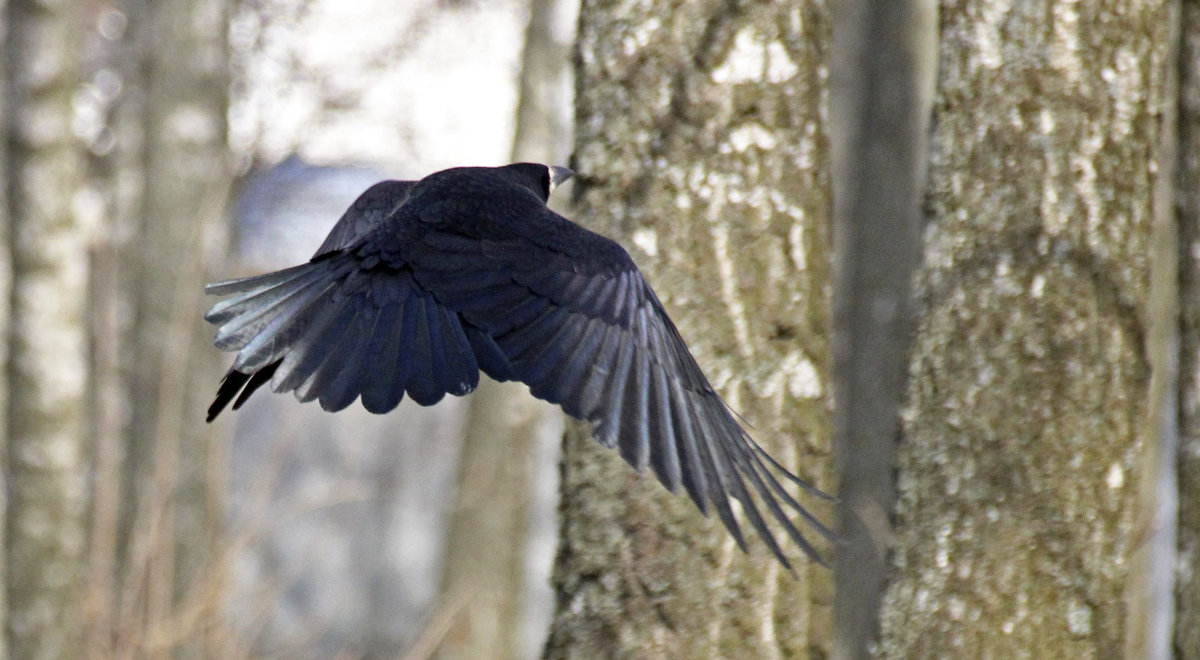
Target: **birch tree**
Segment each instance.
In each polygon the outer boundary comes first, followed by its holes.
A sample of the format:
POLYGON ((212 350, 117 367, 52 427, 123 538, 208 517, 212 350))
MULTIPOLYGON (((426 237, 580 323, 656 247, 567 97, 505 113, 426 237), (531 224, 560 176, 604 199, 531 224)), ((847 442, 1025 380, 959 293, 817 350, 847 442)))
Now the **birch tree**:
POLYGON ((82 151, 72 132, 72 97, 78 85, 80 16, 75 5, 15 0, 5 6, 4 115, 7 119, 6 179, 12 280, 10 307, 12 322, 8 328, 6 464, 7 517, 4 550, 7 652, 12 658, 75 658, 83 655, 83 567, 87 546, 85 533, 87 458, 84 429, 87 346, 84 318, 87 271, 87 232, 75 204, 83 175, 82 151))
POLYGON ((1176 8, 1174 3, 1075 3, 1050 0, 1001 6, 985 2, 942 3, 940 59, 927 205, 930 216, 917 292, 920 307, 899 470, 899 500, 894 575, 885 606, 883 652, 890 656, 975 654, 989 656, 1117 657, 1167 657, 1166 628, 1153 614, 1153 596, 1171 593, 1155 568, 1171 567, 1173 549, 1160 536, 1173 530, 1172 499, 1162 499, 1162 479, 1173 479, 1174 435, 1174 208, 1169 188, 1174 182, 1176 8))
MULTIPOLYGON (((576 220, 627 245, 721 395, 749 421, 754 438, 801 476, 827 489, 830 464, 828 302, 830 264, 828 141, 822 115, 826 103, 828 11, 823 3, 668 2, 648 0, 592 0, 582 4, 576 58, 576 220)), ((794 579, 757 543, 746 557, 720 525, 701 516, 686 497, 669 495, 650 475, 637 476, 612 452, 595 445, 584 426, 573 425, 564 444, 560 547, 554 580, 558 602, 547 657, 797 657, 829 652, 831 576, 824 568, 802 562, 794 579)))

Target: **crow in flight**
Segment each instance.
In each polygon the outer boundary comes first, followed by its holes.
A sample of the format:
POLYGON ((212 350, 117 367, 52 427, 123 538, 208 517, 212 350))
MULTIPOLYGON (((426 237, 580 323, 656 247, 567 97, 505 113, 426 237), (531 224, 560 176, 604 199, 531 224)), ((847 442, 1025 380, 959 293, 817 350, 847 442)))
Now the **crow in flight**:
POLYGON ((405 394, 420 405, 433 405, 447 393, 464 396, 477 386, 480 370, 498 381, 520 380, 538 397, 557 404, 572 417, 590 422, 594 437, 641 472, 649 464, 663 485, 675 493, 681 484, 705 516, 712 506, 743 551, 747 548, 728 498, 737 498, 754 529, 784 566, 792 568, 751 496, 751 490, 807 556, 823 564, 823 559, 793 524, 782 505, 790 507, 828 538, 833 535, 782 487, 776 473, 820 497, 828 497, 787 471, 749 437, 707 380, 656 296, 623 247, 552 212, 545 203, 553 189, 574 173, 565 168, 520 162, 497 168, 476 167, 447 169, 417 181, 384 181, 369 188, 349 208, 308 263, 272 273, 210 284, 206 293, 230 297, 210 308, 204 319, 218 327, 216 347, 238 353, 206 416, 210 422, 232 401, 236 409, 268 381, 275 392, 293 391, 301 402, 317 399, 326 411, 342 410, 360 396, 367 411, 385 413, 396 407, 405 394))

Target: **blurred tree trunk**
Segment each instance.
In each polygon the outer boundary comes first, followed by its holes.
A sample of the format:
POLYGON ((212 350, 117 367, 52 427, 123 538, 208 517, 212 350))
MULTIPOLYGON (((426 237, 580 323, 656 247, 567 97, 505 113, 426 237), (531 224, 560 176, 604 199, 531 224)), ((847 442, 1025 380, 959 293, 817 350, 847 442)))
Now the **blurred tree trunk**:
POLYGON ((1182 425, 1179 473, 1179 552, 1176 595, 1175 650, 1177 657, 1187 659, 1200 658, 1200 2, 1191 0, 1182 3, 1180 77, 1178 198, 1181 256, 1181 302, 1182 324, 1180 373, 1183 377, 1181 384, 1182 425))
POLYGON ((1146 598, 1161 560, 1159 534, 1171 532, 1154 513, 1173 504, 1156 494, 1173 434, 1172 286, 1171 201, 1158 187, 1173 182, 1174 78, 1173 4, 1126 2, 1107 5, 1050 0, 1001 6, 981 1, 943 5, 941 55, 928 198, 933 227, 926 233, 925 260, 917 280, 920 317, 911 365, 904 443, 899 452, 899 498, 894 580, 885 601, 883 653, 888 657, 973 655, 1001 657, 1054 653, 1060 657, 1163 656, 1146 598))
POLYGON ((867 658, 879 638, 879 607, 885 586, 891 514, 895 503, 894 456, 912 327, 912 275, 919 261, 922 195, 927 164, 928 121, 936 68, 937 14, 933 0, 898 0, 882 3, 842 3, 834 16, 830 121, 832 136, 835 240, 833 310, 835 414, 833 443, 841 502, 839 530, 846 542, 838 547, 835 571, 837 587, 834 610, 835 658, 867 658))
MULTIPOLYGON (((523 625, 530 612, 527 565, 530 548, 530 525, 534 510, 535 481, 542 466, 537 464, 539 435, 547 423, 559 424, 560 410, 532 398, 521 383, 498 383, 484 377, 470 398, 459 465, 455 506, 451 513, 438 609, 440 614, 451 617, 451 624, 437 650, 437 658, 516 658, 529 656, 530 649, 521 649, 523 625)), ((571 0, 531 0, 520 81, 516 128, 511 161, 564 163, 570 149, 569 84, 570 45, 555 34, 555 26, 571 20, 571 0)), ((562 203, 561 194, 552 201, 562 203)))
POLYGON ((474 394, 466 419, 463 452, 460 458, 456 501, 448 534, 438 612, 452 621, 437 651, 436 658, 518 658, 523 616, 523 597, 535 442, 546 416, 556 412, 532 398, 521 384, 484 381, 474 394))
MULTIPOLYGON (((10 138, 10 129, 6 123, 0 120, 0 302, 0 351, 0 365, 7 365, 10 328, 9 317, 12 294, 12 245, 11 222, 7 191, 10 184, 8 156, 8 145, 10 138)), ((0 377, 0 429, 4 429, 3 442, 0 446, 0 557, 5 556, 7 545, 6 524, 8 504, 8 412, 8 382, 6 377, 0 377)), ((12 112, 7 86, 9 55, 8 7, 7 0, 0 0, 0 53, 4 53, 4 60, 0 64, 0 117, 10 117, 12 112)), ((6 585, 7 581, 5 561, 0 560, 0 623, 8 620, 6 585)), ((8 658, 6 628, 0 628, 0 658, 8 658)))
POLYGON ((23 659, 80 657, 84 652, 82 595, 86 544, 85 532, 87 463, 83 430, 87 365, 84 310, 88 262, 86 228, 77 209, 83 173, 81 146, 72 134, 72 98, 78 85, 80 18, 76 5, 12 0, 5 9, 5 111, 7 148, 6 184, 12 258, 11 325, 8 332, 6 486, 8 501, 4 560, 7 602, 6 631, 8 656, 23 659))
POLYGON ((227 4, 218 0, 153 2, 126 0, 121 7, 129 21, 130 72, 124 104, 119 132, 126 142, 117 184, 126 187, 117 206, 133 236, 125 248, 125 290, 130 292, 132 319, 126 362, 130 406, 121 525, 119 604, 123 653, 135 647, 162 654, 186 637, 199 645, 200 633, 213 626, 221 606, 213 543, 224 512, 221 452, 212 446, 213 437, 202 416, 220 373, 209 352, 209 330, 197 321, 209 268, 224 245, 223 215, 232 175, 227 146, 226 112, 228 107, 227 4))
POLYGON ((96 123, 87 135, 89 190, 103 206, 102 224, 92 236, 88 310, 91 342, 89 432, 93 464, 90 497, 88 591, 86 603, 87 643, 93 653, 108 653, 119 629, 116 592, 118 523, 122 510, 121 468, 124 457, 129 405, 122 360, 127 341, 129 299, 128 282, 122 282, 124 245, 134 233, 128 219, 131 205, 126 202, 142 164, 131 154, 142 141, 140 105, 128 102, 141 89, 132 84, 140 70, 138 52, 128 45, 127 17, 113 6, 92 6, 85 20, 96 27, 96 35, 89 35, 84 75, 88 81, 80 95, 96 123))
MULTIPOLYGON (((823 118, 827 97, 829 18, 824 3, 670 2, 647 0, 589 0, 582 6, 577 56, 576 117, 577 220, 624 243, 652 283, 713 383, 751 424, 754 438, 802 477, 829 489, 830 461, 828 303, 831 250, 828 145, 823 118)), ((614 452, 599 448, 582 425, 572 424, 564 444, 560 547, 555 571, 557 613, 545 654, 549 657, 817 657, 831 652, 831 573, 800 558, 796 547, 785 548, 798 562, 798 579, 789 575, 755 538, 746 557, 717 521, 704 519, 685 496, 667 494, 650 475, 637 476, 614 452)), ((828 520, 830 510, 810 500, 818 515, 828 520)))

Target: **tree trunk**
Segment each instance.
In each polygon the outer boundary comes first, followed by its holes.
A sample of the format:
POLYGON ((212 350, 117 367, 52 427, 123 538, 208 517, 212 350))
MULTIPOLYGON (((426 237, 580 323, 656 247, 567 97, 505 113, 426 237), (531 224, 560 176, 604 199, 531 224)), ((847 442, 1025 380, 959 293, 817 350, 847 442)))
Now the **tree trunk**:
POLYGON ((941 59, 928 198, 931 220, 917 289, 921 310, 914 350, 903 444, 900 450, 895 578, 885 601, 883 653, 890 657, 975 655, 997 657, 1037 656, 1049 649, 1064 657, 1155 657, 1148 611, 1141 605, 1150 564, 1143 555, 1156 541, 1156 485, 1173 424, 1148 392, 1170 392, 1170 348, 1154 341, 1173 321, 1157 302, 1172 265, 1159 262, 1164 199, 1155 190, 1174 168, 1163 148, 1173 129, 1173 41, 1171 5, 1125 2, 1116 5, 1051 1, 998 6, 984 1, 943 5, 941 59))
MULTIPOLYGON (((12 240, 10 211, 7 192, 10 185, 8 155, 9 131, 6 125, 0 123, 0 302, 0 352, 0 365, 7 365, 9 351, 8 340, 10 333, 10 305, 12 297, 12 240)), ((5 53, 5 63, 0 63, 0 112, 5 117, 10 116, 11 108, 7 92, 8 62, 12 61, 8 45, 11 38, 8 28, 8 11, 7 0, 0 0, 0 53, 5 53)), ((0 429, 4 430, 4 437, 0 449, 0 475, 8 474, 9 461, 6 454, 8 446, 8 381, 4 370, 4 376, 0 376, 0 429)), ((0 476, 0 557, 6 552, 7 544, 6 524, 8 505, 8 488, 7 477, 0 476)), ((0 561, 0 623, 8 620, 5 561, 0 561)), ((7 634, 0 627, 0 658, 7 658, 7 634)))
MULTIPOLYGON (((782 462, 819 486, 829 487, 829 346, 827 341, 830 234, 828 147, 822 118, 826 101, 828 18, 824 4, 593 0, 583 3, 577 49, 576 118, 577 220, 624 243, 657 292, 702 366, 729 403, 749 421, 754 437, 782 462)), ((558 606, 546 657, 802 657, 829 653, 831 577, 826 569, 800 560, 795 579, 756 541, 746 557, 719 523, 704 519, 686 497, 668 494, 649 475, 637 476, 615 453, 596 446, 583 425, 573 424, 564 443, 560 546, 554 577, 558 606)), ((808 500, 826 520, 830 510, 808 500)))
MULTIPOLYGON (((501 384, 484 377, 469 399, 454 508, 451 514, 438 610, 440 615, 451 617, 451 625, 437 651, 437 658, 526 658, 531 650, 522 648, 524 625, 531 611, 528 565, 532 517, 535 512, 535 481, 547 466, 538 464, 538 445, 548 423, 561 428, 561 412, 554 406, 534 400, 524 386, 515 383, 501 384)), ((511 160, 553 164, 565 162, 570 146, 569 93, 569 45, 555 34, 555 24, 571 19, 566 0, 532 0, 523 58, 515 135, 511 160)))
POLYGON ((72 96, 77 90, 79 18, 75 5, 14 0, 7 5, 4 67, 7 84, 4 112, 8 130, 7 200, 11 226, 12 290, 7 371, 7 512, 4 562, 8 605, 6 620, 7 652, 12 658, 79 658, 83 653, 83 569, 86 547, 85 529, 87 464, 83 429, 87 364, 84 310, 88 262, 86 228, 75 207, 83 173, 81 148, 72 133, 72 96))
POLYGON ((831 107, 835 238, 833 308, 835 414, 833 438, 841 502, 839 529, 845 542, 839 545, 835 573, 837 588, 834 607, 835 658, 867 658, 879 637, 879 609, 887 575, 887 553, 895 494, 893 461, 912 327, 912 275, 919 261, 922 195, 926 172, 928 123, 936 63, 936 8, 931 0, 895 0, 883 3, 841 3, 834 25, 831 107))
POLYGON ((520 640, 531 487, 535 442, 547 411, 520 384, 487 382, 475 392, 466 418, 463 451, 459 464, 458 486, 446 547, 438 614, 450 617, 451 624, 436 652, 436 658, 517 658, 520 640))
POLYGON ((228 102, 227 7, 221 0, 147 2, 127 0, 132 46, 137 63, 126 100, 135 109, 127 119, 138 122, 145 132, 125 147, 133 150, 126 183, 137 190, 126 198, 135 236, 127 247, 127 291, 131 292, 133 319, 128 348, 130 401, 123 533, 129 545, 120 549, 124 569, 120 600, 122 633, 134 635, 122 642, 162 652, 179 642, 179 628, 192 624, 210 625, 221 604, 218 597, 203 598, 214 585, 200 581, 221 579, 219 573, 205 573, 214 558, 212 543, 224 512, 219 475, 228 469, 212 446, 212 432, 201 419, 220 372, 211 352, 209 331, 195 316, 203 307, 203 288, 218 251, 223 249, 223 216, 231 179, 226 122, 228 102), (183 611, 187 610, 187 622, 171 618, 183 611))
POLYGON ((1179 478, 1178 545, 1175 636, 1174 641, 1177 658, 1200 659, 1200 509, 1200 363, 1200 250, 1196 249, 1200 241, 1200 2, 1182 2, 1181 31, 1179 130, 1179 168, 1177 176, 1177 203, 1179 214, 1181 268, 1180 287, 1181 317, 1181 450, 1179 454, 1179 478))

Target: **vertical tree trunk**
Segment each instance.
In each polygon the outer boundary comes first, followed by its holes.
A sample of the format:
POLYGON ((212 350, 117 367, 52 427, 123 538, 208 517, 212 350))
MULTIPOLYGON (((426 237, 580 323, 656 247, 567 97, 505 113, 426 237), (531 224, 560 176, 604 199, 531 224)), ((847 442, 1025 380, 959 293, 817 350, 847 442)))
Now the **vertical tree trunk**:
POLYGON ((1138 606, 1139 553, 1157 532, 1151 512, 1163 436, 1147 392, 1163 375, 1145 340, 1163 320, 1151 301, 1155 219, 1170 211, 1155 190, 1172 169, 1161 151, 1169 114, 1172 40, 1170 5, 1125 2, 1109 5, 1048 0, 999 6, 984 1, 943 5, 941 63, 928 198, 934 226, 926 234, 925 261, 918 279, 921 313, 912 362, 905 440, 900 452, 896 576, 885 603, 883 652, 890 657, 975 655, 1009 657, 1053 651, 1061 657, 1115 657, 1123 647, 1131 657, 1147 657, 1139 641, 1147 613, 1138 606))
POLYGON ((835 237, 833 311, 835 413, 834 442, 841 507, 839 530, 846 543, 839 545, 835 569, 837 588, 834 609, 835 658, 867 658, 879 637, 879 608, 885 586, 891 512, 894 506, 894 451, 904 390, 912 317, 912 275, 919 261, 922 197, 927 161, 927 135, 936 60, 936 8, 932 0, 895 0, 883 3, 842 3, 834 24, 831 111, 835 237))
MULTIPOLYGON (((213 463, 210 431, 201 416, 219 372, 211 358, 208 330, 195 320, 203 304, 203 286, 217 250, 224 248, 222 218, 232 175, 227 147, 226 111, 228 106, 227 7, 221 0, 146 2, 129 0, 125 7, 138 66, 127 101, 137 107, 132 117, 145 127, 140 142, 133 142, 135 166, 131 172, 134 234, 126 260, 134 315, 128 352, 131 416, 128 440, 125 532, 129 545, 122 549, 124 572, 120 604, 125 631, 144 638, 124 642, 162 650, 179 640, 167 633, 181 624, 170 618, 181 599, 206 593, 198 582, 213 556, 211 544, 224 510, 216 487, 210 487, 210 471, 227 469, 213 463)), ((215 615, 220 600, 213 602, 187 602, 206 618, 215 615)))
POLYGON ((1190 0, 1182 3, 1181 27, 1179 132, 1179 168, 1177 178, 1177 205, 1179 210, 1181 329, 1181 450, 1179 454, 1179 478, 1178 545, 1175 636, 1174 641, 1177 658, 1200 659, 1200 371, 1200 252, 1197 248, 1200 243, 1200 2, 1190 0))
MULTIPOLYGON (((521 648, 523 625, 529 613, 527 566, 535 487, 539 437, 547 423, 560 425, 561 412, 555 407, 533 399, 524 386, 516 383, 498 383, 484 377, 470 398, 459 468, 458 485, 447 538, 439 610, 453 621, 436 653, 439 658, 517 658, 529 655, 521 648)), ((562 22, 564 13, 571 13, 566 0, 531 0, 522 67, 512 161, 564 163, 570 148, 570 120, 564 114, 569 105, 569 46, 555 34, 555 24, 562 22)))
MULTIPOLYGON (((828 146, 822 118, 826 101, 828 16, 824 3, 669 2, 648 0, 598 0, 583 2, 578 40, 576 118, 577 220, 626 244, 715 385, 749 422, 755 439, 804 478, 829 488, 829 347, 827 342, 830 233, 828 146)), ((668 494, 648 474, 639 478, 614 452, 599 448, 581 425, 573 425, 564 444, 560 546, 554 582, 559 602, 546 657, 803 657, 829 653, 831 577, 827 570, 801 560, 794 579, 756 542, 746 557, 717 522, 704 519, 685 496, 668 494)), ((828 520, 830 511, 816 505, 817 514, 828 520)))
POLYGON ((142 141, 140 104, 136 107, 136 119, 128 120, 135 110, 127 99, 138 97, 137 73, 141 70, 138 52, 128 44, 127 16, 108 6, 88 7, 87 24, 96 26, 96 33, 87 36, 94 43, 83 73, 89 80, 81 97, 86 99, 96 125, 89 135, 88 182, 90 190, 104 206, 103 219, 92 238, 88 304, 90 347, 88 432, 92 457, 89 532, 89 559, 86 608, 86 642, 92 654, 107 655, 120 626, 115 587, 118 569, 119 520, 122 513, 121 469, 124 458, 128 416, 128 393, 125 380, 126 366, 122 361, 127 338, 129 300, 128 283, 122 280, 126 237, 136 236, 129 219, 131 205, 125 201, 142 166, 131 154, 142 141))
POLYGON ((529 514, 534 448, 540 427, 548 411, 519 384, 487 381, 474 393, 465 424, 464 445, 459 467, 458 490, 447 541, 438 614, 450 617, 451 624, 437 650, 436 658, 517 658, 520 640, 529 514))
POLYGON ((84 313, 87 265, 87 232, 74 206, 83 175, 81 149, 72 133, 72 95, 77 89, 79 18, 75 5, 14 0, 7 5, 4 67, 7 85, 4 112, 8 141, 7 200, 11 225, 12 291, 7 370, 8 392, 6 465, 8 502, 4 560, 8 609, 5 621, 9 656, 16 658, 69 658, 83 655, 82 577, 85 557, 86 457, 83 423, 87 366, 84 313))
MULTIPOLYGON (((12 289, 12 240, 10 211, 7 192, 10 182, 8 168, 8 144, 10 139, 9 126, 0 121, 0 302, 0 365, 7 365, 9 351, 8 342, 10 331, 9 317, 12 289)), ((10 35, 8 28, 8 9, 7 0, 0 0, 0 52, 5 54, 4 62, 0 64, 0 116, 11 117, 7 85, 10 35)), ((0 429, 4 429, 4 438, 0 448, 0 475, 8 474, 8 384, 6 367, 0 374, 0 429)), ((5 555, 7 546, 6 524, 8 505, 8 478, 0 476, 0 556, 5 555)), ((0 623, 8 620, 5 561, 0 561, 0 623)), ((0 627, 0 658, 8 658, 6 627, 0 627)))

